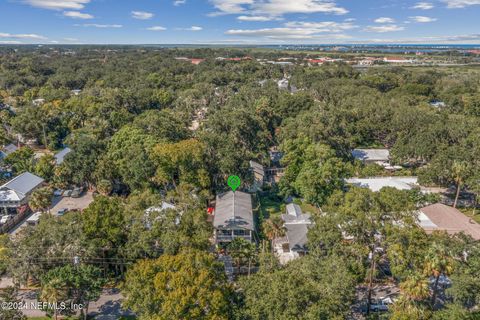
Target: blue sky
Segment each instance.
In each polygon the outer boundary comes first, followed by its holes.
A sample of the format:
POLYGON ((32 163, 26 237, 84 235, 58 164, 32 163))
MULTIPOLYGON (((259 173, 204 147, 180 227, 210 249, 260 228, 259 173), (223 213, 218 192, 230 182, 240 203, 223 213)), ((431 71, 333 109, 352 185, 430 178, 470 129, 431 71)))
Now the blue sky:
POLYGON ((480 44, 480 0, 422 0, 418 1, 402 0, 0 0, 0 44, 31 43, 133 44, 224 44, 357 43, 447 43, 480 44))

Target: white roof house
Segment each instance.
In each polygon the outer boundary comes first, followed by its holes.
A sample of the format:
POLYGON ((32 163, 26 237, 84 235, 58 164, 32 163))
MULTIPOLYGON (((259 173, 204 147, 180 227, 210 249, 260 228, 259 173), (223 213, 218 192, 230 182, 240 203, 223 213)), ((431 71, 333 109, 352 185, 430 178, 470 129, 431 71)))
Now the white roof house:
POLYGON ((388 149, 355 149, 351 152, 354 158, 365 162, 370 161, 370 162, 383 161, 387 161, 387 163, 390 159, 390 153, 388 149))
POLYGON ((384 187, 391 187, 395 188, 399 190, 410 190, 418 186, 418 177, 374 177, 370 178, 351 178, 346 180, 347 183, 360 187, 364 187, 368 188, 374 192, 379 191, 384 187))
POLYGON ((0 207, 8 207, 15 208, 21 205, 26 203, 30 194, 44 182, 43 179, 29 172, 26 172, 14 178, 0 187, 0 207))
POLYGON ((284 226, 286 230, 285 236, 274 240, 274 244, 275 250, 280 261, 283 264, 295 259, 304 254, 308 251, 307 244, 307 239, 308 229, 312 224, 310 214, 302 212, 302 209, 296 204, 288 204, 286 207, 286 214, 283 214, 281 217, 284 222, 284 226))
POLYGON ((401 169, 401 166, 392 166, 390 163, 390 153, 388 149, 354 149, 352 152, 352 156, 357 159, 365 163, 375 163, 383 167, 388 170, 392 170, 401 169))

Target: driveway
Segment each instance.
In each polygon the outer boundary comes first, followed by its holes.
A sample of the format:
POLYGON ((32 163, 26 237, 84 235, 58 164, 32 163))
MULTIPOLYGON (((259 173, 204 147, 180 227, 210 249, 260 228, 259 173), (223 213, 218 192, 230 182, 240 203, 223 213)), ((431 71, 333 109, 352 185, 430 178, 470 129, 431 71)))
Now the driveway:
POLYGON ((52 201, 52 205, 50 210, 52 214, 56 214, 59 210, 63 209, 74 210, 79 210, 81 211, 88 207, 91 202, 93 202, 93 194, 90 192, 85 192, 82 196, 78 198, 67 197, 57 196, 59 197, 54 197, 52 201))

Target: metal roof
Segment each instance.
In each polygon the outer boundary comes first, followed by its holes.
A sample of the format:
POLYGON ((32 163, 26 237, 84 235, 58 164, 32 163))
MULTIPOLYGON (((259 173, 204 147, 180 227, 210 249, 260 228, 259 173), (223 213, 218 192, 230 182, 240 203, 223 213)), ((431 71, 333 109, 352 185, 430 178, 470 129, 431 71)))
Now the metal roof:
POLYGON ((388 161, 390 157, 390 154, 388 149, 354 149, 352 152, 353 157, 362 161, 388 161))
POLYGON ((375 192, 380 190, 384 187, 392 187, 401 190, 411 190, 413 187, 418 186, 418 177, 373 177, 371 178, 351 178, 346 180, 347 183, 355 185, 361 187, 366 187, 375 192))
POLYGON ((14 178, 0 187, 0 193, 7 195, 7 193, 11 195, 12 192, 16 194, 19 200, 21 200, 29 193, 45 181, 43 179, 29 172, 26 172, 14 178))
POLYGON ((213 223, 215 228, 226 229, 236 229, 238 228, 250 230, 254 231, 254 224, 251 195, 240 191, 232 192, 234 191, 230 191, 216 196, 216 200, 215 213, 213 223))
POLYGON ((296 204, 292 203, 288 204, 287 203, 286 210, 287 214, 295 217, 299 217, 302 213, 302 210, 300 206, 296 204))
POLYGON ((70 148, 66 147, 55 155, 56 163, 57 165, 61 165, 59 164, 63 163, 65 156, 71 152, 72 150, 70 148))

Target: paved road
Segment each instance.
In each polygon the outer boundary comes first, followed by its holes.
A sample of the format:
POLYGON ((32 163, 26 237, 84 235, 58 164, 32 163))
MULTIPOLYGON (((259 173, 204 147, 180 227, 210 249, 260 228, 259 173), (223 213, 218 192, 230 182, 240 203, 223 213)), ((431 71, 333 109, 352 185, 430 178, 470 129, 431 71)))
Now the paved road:
MULTIPOLYGON (((112 289, 104 289, 100 297, 97 301, 90 303, 88 313, 91 316, 95 316, 95 319, 105 320, 114 319, 118 319, 122 316, 130 316, 134 314, 129 311, 122 310, 121 305, 122 296, 119 289, 114 288, 112 289)), ((36 290, 20 290, 19 296, 20 300, 30 306, 38 302, 36 290)), ((36 310, 29 307, 23 310, 23 312, 27 317, 40 317, 45 316, 45 312, 41 310, 36 310)), ((10 285, 11 285, 11 279, 3 278, 0 282, 0 289, 10 285)))

